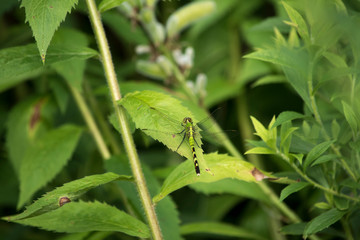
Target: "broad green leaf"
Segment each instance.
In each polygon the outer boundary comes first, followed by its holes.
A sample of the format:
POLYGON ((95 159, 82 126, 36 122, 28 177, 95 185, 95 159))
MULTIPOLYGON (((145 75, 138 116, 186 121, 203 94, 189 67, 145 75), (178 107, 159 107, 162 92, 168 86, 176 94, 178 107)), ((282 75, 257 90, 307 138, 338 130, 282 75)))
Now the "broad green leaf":
POLYGON ((50 131, 35 142, 27 150, 21 163, 20 176, 20 195, 18 205, 19 208, 30 199, 33 194, 57 175, 70 158, 76 146, 82 132, 82 129, 73 125, 65 125, 57 129, 50 131))
POLYGON ((192 223, 184 225, 181 228, 181 233, 184 235, 195 234, 199 233, 214 234, 229 237, 236 237, 240 238, 253 239, 263 240, 267 239, 257 234, 250 230, 229 224, 225 223, 215 222, 198 222, 196 223, 192 223))
MULTIPOLYGON (((193 116, 189 110, 183 106, 181 104, 178 100, 168 95, 151 91, 143 91, 128 94, 118 103, 125 107, 127 111, 136 125, 136 128, 140 129, 148 135, 162 143, 172 150, 192 161, 193 157, 191 149, 188 141, 182 142, 184 134, 180 134, 184 129, 182 122, 185 117, 190 117, 195 125, 198 121, 193 116)), ((206 164, 203 158, 203 151, 201 148, 202 143, 201 138, 201 131, 200 134, 195 134, 194 138, 197 144, 195 144, 195 149, 201 170, 209 169, 206 164)))
POLYGON ((256 182, 256 180, 261 180, 266 177, 271 176, 269 175, 265 176, 262 172, 258 170, 251 164, 247 162, 234 157, 223 154, 211 153, 213 154, 205 154, 204 157, 207 163, 211 170, 212 174, 202 174, 199 176, 195 176, 193 168, 193 161, 186 161, 181 164, 168 176, 164 182, 162 187, 160 193, 153 198, 153 202, 159 202, 163 198, 172 192, 187 185, 200 182, 207 182, 205 183, 215 182, 222 179, 228 178, 232 178, 249 182, 256 182))
POLYGON ((167 21, 166 25, 166 29, 168 37, 172 38, 177 34, 183 29, 201 18, 210 14, 215 10, 216 6, 215 2, 211 1, 201 1, 199 2, 195 2, 188 4, 183 7, 179 9, 171 15, 167 21))
POLYGON ((269 148, 265 147, 255 147, 245 152, 245 154, 275 154, 277 153, 273 150, 269 148))
POLYGON ((203 193, 207 195, 212 194, 226 194, 226 193, 248 198, 262 201, 266 202, 268 199, 267 195, 263 192, 257 183, 253 182, 248 182, 242 181, 235 179, 226 178, 215 182, 208 183, 198 182, 188 186, 196 191, 203 193))
POLYGON ((297 183, 291 184, 284 188, 281 192, 280 197, 280 201, 282 201, 290 195, 301 190, 309 185, 309 183, 303 182, 299 182, 297 183))
POLYGON ((297 11, 293 8, 287 3, 283 1, 282 2, 282 3, 288 15, 291 20, 295 25, 298 31, 300 36, 306 41, 309 42, 309 33, 307 25, 305 21, 298 11, 297 11))
POLYGON ((66 183, 62 186, 57 188, 54 190, 43 195, 43 196, 27 207, 25 211, 17 215, 2 218, 8 221, 14 221, 35 216, 54 210, 60 207, 59 202, 60 198, 67 197, 70 201, 74 201, 82 195, 91 189, 104 184, 114 181, 119 180, 125 180, 127 181, 133 179, 130 176, 118 175, 114 173, 110 172, 109 173, 87 176, 83 178, 66 183))
POLYGON ((21 165, 25 152, 28 147, 35 139, 43 134, 47 131, 47 124, 52 121, 47 116, 53 109, 50 103, 48 98, 44 97, 45 98, 31 98, 25 99, 14 107, 11 111, 8 117, 7 122, 7 129, 6 144, 11 162, 15 171, 18 176, 19 174, 21 165), (19 151, 20 148, 23 151, 19 151))
POLYGON ((15 222, 26 225, 32 226, 51 231, 71 233, 93 231, 111 231, 122 232, 132 236, 146 238, 150 237, 150 232, 148 228, 144 223, 120 210, 115 207, 95 201, 96 202, 70 202, 55 210, 35 217, 17 220, 15 222))
POLYGON ((100 12, 104 12, 120 5, 125 1, 127 0, 103 0, 103 2, 102 0, 98 6, 98 9, 100 12))
POLYGON ((276 127, 284 123, 284 122, 291 121, 295 119, 299 119, 304 118, 304 115, 301 114, 296 112, 290 111, 287 111, 280 113, 278 117, 277 117, 275 122, 272 126, 272 128, 276 127))
POLYGON ((30 25, 32 29, 35 39, 37 43, 38 50, 40 53, 42 61, 45 62, 45 58, 48 47, 55 31, 59 27, 60 23, 64 20, 66 16, 76 4, 77 4, 78 0, 64 0, 60 1, 54 0, 22 0, 21 7, 25 7, 26 20, 30 25))
MULTIPOLYGON (((35 44, 30 44, 24 46, 7 48, 0 51, 0 92, 1 92, 21 82, 38 75, 46 69, 39 59, 37 50, 35 44)), ((68 47, 70 46, 57 45, 49 48, 47 56, 47 65, 50 65, 59 62, 75 59, 86 59, 97 55, 96 51, 89 48, 79 47, 68 47)))
POLYGON ((340 211, 335 208, 333 208, 321 214, 307 223, 306 227, 303 234, 304 238, 307 238, 308 235, 314 234, 328 227, 342 218, 342 216, 347 212, 345 211, 340 211))
MULTIPOLYGON (((182 240, 179 227, 180 223, 178 209, 172 200, 169 196, 165 198, 161 202, 157 203, 155 208, 164 239, 182 240)), ((116 183, 119 189, 119 190, 123 191, 127 198, 135 213, 138 214, 139 218, 144 216, 143 211, 143 207, 141 202, 139 198, 139 194, 136 187, 134 183, 130 182, 122 181, 117 181, 116 183)), ((130 175, 131 171, 126 154, 121 156, 115 156, 106 161, 105 166, 108 171, 114 172, 118 174, 123 174, 130 175)), ((147 166, 144 161, 142 164, 142 168, 146 181, 147 186, 149 190, 151 196, 153 196, 160 191, 160 185, 157 180, 153 173, 147 166)))
POLYGON ((321 143, 316 146, 308 153, 306 157, 303 166, 305 170, 312 162, 318 158, 332 145, 333 141, 328 141, 321 143))
POLYGON ((354 132, 356 132, 358 128, 358 121, 354 112, 354 111, 346 102, 342 101, 342 104, 345 117, 351 128, 354 132))

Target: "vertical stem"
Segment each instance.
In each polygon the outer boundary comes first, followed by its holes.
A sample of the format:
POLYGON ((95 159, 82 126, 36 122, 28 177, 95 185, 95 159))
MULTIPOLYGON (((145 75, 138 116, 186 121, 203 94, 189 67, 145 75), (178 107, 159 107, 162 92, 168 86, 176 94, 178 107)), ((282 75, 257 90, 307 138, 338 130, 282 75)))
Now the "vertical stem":
POLYGON ((89 14, 92 25, 97 41, 98 46, 101 54, 103 65, 113 104, 114 105, 115 115, 118 121, 126 151, 128 156, 135 181, 139 194, 152 235, 153 239, 158 240, 163 239, 160 229, 159 223, 156 215, 154 206, 152 203, 150 195, 147 188, 146 183, 141 167, 134 143, 123 107, 119 106, 117 103, 121 98, 120 91, 114 68, 111 55, 101 19, 94 0, 86 0, 87 6, 89 10, 89 14))
POLYGON ((76 102, 90 131, 92 134, 97 145, 101 155, 104 160, 105 160, 109 159, 111 155, 98 128, 93 118, 89 109, 86 104, 84 99, 77 89, 76 89, 70 85, 69 86, 69 87, 76 102))

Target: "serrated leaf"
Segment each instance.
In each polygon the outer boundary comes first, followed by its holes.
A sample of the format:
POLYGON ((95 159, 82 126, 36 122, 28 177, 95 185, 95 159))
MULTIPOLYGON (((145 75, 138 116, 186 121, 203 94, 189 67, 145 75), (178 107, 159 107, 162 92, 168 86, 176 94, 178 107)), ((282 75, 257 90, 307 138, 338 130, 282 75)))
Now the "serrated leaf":
POLYGON ((184 235, 200 233, 213 234, 229 237, 237 237, 241 238, 252 239, 264 240, 266 239, 261 236, 256 234, 252 231, 240 227, 225 223, 217 222, 198 222, 196 223, 192 223, 181 226, 181 233, 184 235))
MULTIPOLYGON (((38 56, 38 52, 35 44, 29 44, 29 45, 7 48, 0 51, 0 92, 1 92, 21 82, 38 75, 46 69, 39 59, 38 56)), ((61 45, 57 45, 49 48, 47 56, 47 65, 50 65, 59 62, 75 59, 86 59, 97 55, 96 51, 92 49, 83 47, 72 47, 61 45)))
POLYGON ((299 119, 304 118, 304 115, 301 114, 296 112, 290 111, 287 111, 280 113, 278 117, 277 117, 275 122, 272 126, 272 128, 276 127, 284 123, 284 122, 291 121, 295 119, 299 119))
POLYGON ((120 5, 127 0, 104 0, 98 5, 98 9, 100 12, 104 12, 120 5))
POLYGON ((342 104, 345 117, 348 123, 353 131, 356 132, 358 128, 358 122, 355 114, 354 111, 346 102, 342 101, 342 104))
POLYGON ((305 170, 312 162, 318 158, 332 145, 333 141, 328 141, 321 143, 316 146, 308 153, 306 157, 303 166, 305 170))
POLYGON ((287 3, 283 1, 282 2, 282 3, 289 17, 293 23, 295 23, 300 36, 306 41, 309 41, 309 33, 307 25, 304 19, 300 14, 298 11, 297 11, 287 3))
MULTIPOLYGON (((136 125, 136 128, 140 129, 154 139, 162 143, 171 150, 189 159, 193 162, 193 155, 188 141, 181 142, 184 135, 180 134, 184 129, 182 122, 185 117, 190 117, 195 125, 198 121, 193 116, 191 112, 186 108, 176 99, 168 95, 151 91, 143 91, 128 94, 118 103, 124 106, 136 125)), ((195 134, 194 138, 196 142, 195 147, 196 154, 199 162, 200 168, 204 170, 208 168, 203 158, 203 151, 201 147, 202 143, 201 138, 201 131, 200 134, 195 134)))
POLYGON ((71 201, 78 199, 82 195, 91 189, 104 184, 117 180, 125 180, 127 181, 133 178, 130 176, 118 175, 114 173, 110 172, 109 173, 87 176, 83 178, 66 183, 63 186, 59 187, 52 191, 45 194, 40 198, 38 199, 32 204, 27 207, 25 211, 17 215, 2 218, 8 221, 14 221, 35 216, 54 210, 60 207, 59 203, 60 197, 67 197, 71 201))
POLYGON ((203 174, 197 177, 193 172, 193 163, 190 161, 186 161, 181 164, 166 178, 159 194, 154 197, 152 201, 157 202, 172 192, 187 185, 200 182, 207 182, 205 183, 214 182, 223 179, 228 178, 232 178, 249 182, 255 182, 262 179, 270 176, 269 174, 265 174, 256 169, 253 165, 247 162, 234 157, 231 157, 225 154, 212 153, 210 154, 205 154, 204 157, 207 163, 211 170, 212 174, 203 174))
POLYGON ((66 16, 76 4, 77 4, 78 0, 64 0, 60 1, 54 0, 22 0, 21 7, 25 7, 26 20, 30 25, 32 29, 42 61, 44 62, 47 50, 54 33, 66 16))
POLYGON ((321 214, 307 223, 306 227, 303 234, 304 238, 307 238, 308 235, 314 234, 328 227, 342 218, 342 216, 347 212, 345 211, 340 211, 335 208, 333 208, 321 214))
MULTIPOLYGON (((167 197, 157 204, 155 209, 159 222, 162 233, 164 239, 182 240, 180 233, 180 223, 178 210, 174 203, 170 197, 167 197)), ((123 181, 117 181, 116 183, 121 190, 126 195, 127 199, 134 210, 139 216, 143 216, 143 207, 141 202, 139 198, 139 194, 134 183, 123 181)), ((107 170, 120 174, 124 174, 128 175, 132 173, 129 165, 127 155, 123 155, 121 156, 114 156, 105 162, 105 166, 107 170)), ((142 163, 142 167, 143 171, 149 191, 151 196, 153 196, 160 191, 160 185, 154 175, 152 170, 148 167, 147 167, 146 163, 142 163)))
POLYGON ((282 201, 290 195, 301 190, 309 185, 309 183, 303 182, 297 182, 299 183, 294 183, 289 185, 282 190, 280 196, 280 201, 282 201))
POLYGON ((146 238, 150 237, 150 232, 148 228, 144 223, 120 210, 105 203, 96 202, 70 202, 55 210, 38 216, 14 221, 21 224, 42 228, 41 229, 54 231, 71 233, 93 231, 111 231, 122 232, 132 236, 146 238))
POLYGON ((257 147, 253 148, 245 152, 245 154, 275 154, 276 152, 269 148, 265 147, 257 147))
POLYGON ((21 163, 20 176, 20 195, 18 205, 19 208, 30 199, 33 194, 59 173, 59 172, 70 158, 76 146, 82 132, 82 129, 73 125, 65 125, 49 132, 36 141, 32 146, 28 148, 21 163))

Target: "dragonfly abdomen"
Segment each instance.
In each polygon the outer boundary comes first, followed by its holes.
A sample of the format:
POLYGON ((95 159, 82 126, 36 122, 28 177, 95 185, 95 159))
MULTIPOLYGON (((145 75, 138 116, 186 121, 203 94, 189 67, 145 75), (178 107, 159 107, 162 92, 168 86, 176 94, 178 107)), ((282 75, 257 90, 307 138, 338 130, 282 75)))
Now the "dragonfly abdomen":
POLYGON ((194 132, 192 124, 191 123, 189 127, 188 125, 188 130, 189 144, 191 148, 195 169, 197 176, 200 176, 200 170, 199 165, 197 159, 195 148, 194 141, 194 132))

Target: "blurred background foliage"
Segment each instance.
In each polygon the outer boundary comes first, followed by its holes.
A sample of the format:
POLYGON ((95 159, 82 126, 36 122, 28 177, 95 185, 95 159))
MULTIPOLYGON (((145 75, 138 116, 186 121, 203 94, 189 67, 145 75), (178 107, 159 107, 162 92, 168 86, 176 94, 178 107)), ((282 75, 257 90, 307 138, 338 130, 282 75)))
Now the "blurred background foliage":
MULTIPOLYGON (((194 65, 187 78, 195 80, 200 73, 205 73, 207 78, 206 95, 203 103, 209 110, 221 106, 223 111, 216 119, 224 129, 239 129, 241 137, 233 138, 234 144, 244 153, 247 149, 244 140, 253 138, 250 122, 250 115, 267 125, 273 116, 285 111, 308 112, 301 98, 287 82, 280 66, 266 62, 242 57, 258 48, 269 48, 276 44, 274 28, 287 37, 292 28, 286 23, 289 19, 281 2, 276 0, 216 0, 216 11, 183 31, 175 43, 184 49, 189 46, 194 49, 194 65)), ((257 233, 267 239, 301 239, 301 236, 281 236, 278 232, 281 216, 265 201, 255 201, 250 197, 252 193, 232 194, 204 194, 204 187, 198 193, 195 186, 191 189, 186 187, 174 192, 171 196, 176 204, 180 219, 183 224, 199 221, 219 221, 233 224, 257 233)), ((65 84, 53 70, 47 68, 40 74, 0 93, 0 216, 15 214, 18 198, 19 184, 15 173, 8 158, 8 151, 5 146, 6 125, 11 109, 23 100, 31 97, 48 94, 54 103, 58 104, 58 110, 50 115, 49 124, 55 126, 65 122, 83 124, 82 118, 65 84)), ((105 28, 122 94, 137 90, 152 89, 173 93, 171 81, 158 80, 145 77, 137 71, 137 61, 145 57, 137 55, 135 49, 140 45, 148 44, 149 40, 143 29, 134 21, 125 17, 117 8, 102 13, 102 18, 105 28)), ((103 164, 93 141, 88 141, 90 135, 87 131, 81 138, 74 155, 65 168, 37 196, 73 179, 77 179, 87 175, 103 172, 103 164)), ((25 22, 24 8, 20 8, 20 2, 16 0, 0 1, 0 49, 34 43, 30 27, 25 22)), ((113 112, 101 63, 98 59, 90 59, 86 62, 83 87, 88 99, 95 98, 103 116, 108 116, 113 112)), ((140 156, 161 180, 168 173, 164 166, 173 166, 183 161, 168 151, 164 154, 161 144, 149 146, 149 140, 135 135, 140 156)), ((61 41, 61 31, 74 31, 78 34, 83 35, 91 48, 97 49, 84 1, 80 0, 75 9, 66 17, 52 41, 61 41)), ((287 198, 286 203, 304 221, 309 221, 321 212, 312 206, 321 198, 321 192, 308 188, 287 198)), ((0 239, 50 239, 61 238, 61 234, 43 231, 33 228, 0 221, 0 239)), ((166 21, 173 12, 192 1, 159 0, 155 9, 156 19, 165 25, 166 21)), ((271 172, 292 172, 291 168, 276 157, 268 155, 262 158, 255 158, 262 161, 262 169, 271 172)), ((330 45, 335 41, 337 32, 319 24, 313 33, 320 33, 315 37, 319 46, 330 45), (335 35, 325 35, 326 31, 335 35)), ((304 3, 290 2, 294 5, 298 4, 312 26, 312 21, 319 21, 319 16, 330 17, 309 1, 304 9, 304 3)), ((110 187, 91 191, 87 198, 102 200, 115 204, 120 204, 110 187)), ((323 239, 338 239, 345 236, 338 222, 334 227, 325 234, 323 239)), ((338 44, 338 51, 350 62, 359 62, 355 57, 350 57, 348 44, 344 41, 338 44)), ((360 6, 359 1, 339 1, 344 3, 350 13, 357 17, 360 6)), ((187 235, 185 239, 223 239, 223 237, 207 234, 187 235)), ((123 235, 111 235, 105 239, 128 239, 123 235)), ((280 193, 282 186, 270 184, 276 192, 280 193)), ((355 217, 351 223, 354 227, 359 223, 360 217, 355 217)), ((319 75, 326 73, 330 69, 320 68, 319 75)), ((117 141, 121 141, 118 135, 114 134, 117 141)), ((359 233, 354 233, 355 238, 360 237, 359 233)), ((250 188, 243 191, 254 191, 250 188)), ((335 86, 343 84, 336 82, 335 86)))

